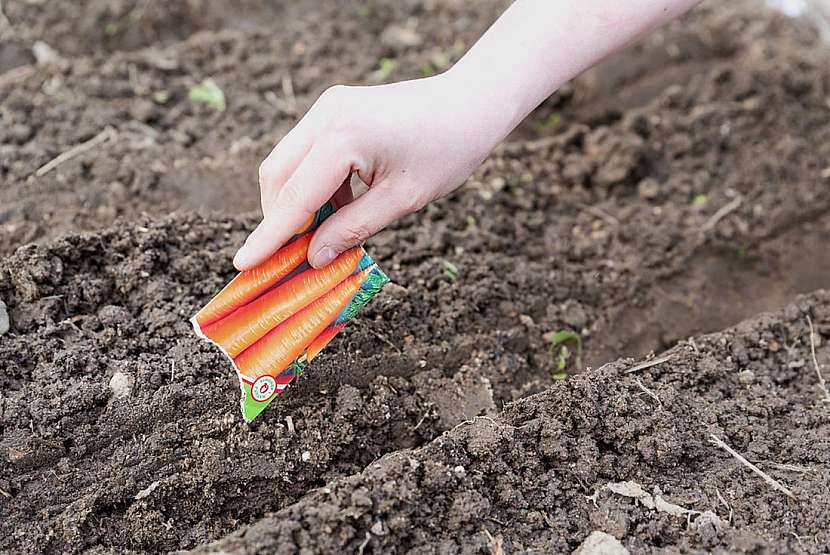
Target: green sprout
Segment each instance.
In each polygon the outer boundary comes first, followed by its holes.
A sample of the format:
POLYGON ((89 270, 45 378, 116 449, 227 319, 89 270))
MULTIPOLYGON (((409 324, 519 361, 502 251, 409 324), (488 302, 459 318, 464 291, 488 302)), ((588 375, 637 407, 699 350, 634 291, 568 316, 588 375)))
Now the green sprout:
POLYGON ((434 76, 437 72, 435 67, 428 61, 421 65, 419 70, 422 77, 429 77, 434 76))
POLYGON ((459 271, 456 265, 446 259, 442 260, 443 272, 446 278, 452 283, 456 282, 459 276, 459 271))
POLYGON ((704 205, 708 202, 708 198, 707 195, 703 194, 696 194, 692 199, 692 204, 700 206, 700 205, 704 205))
POLYGON ((385 81, 389 79, 398 67, 398 61, 393 58, 387 58, 385 57, 380 59, 378 68, 374 74, 375 78, 380 81, 385 81))
POLYGON ((221 112, 225 111, 226 107, 226 101, 225 96, 222 90, 212 79, 209 78, 204 80, 199 84, 190 89, 188 97, 191 101, 204 103, 215 110, 221 112))
POLYGON ((557 112, 552 112, 548 117, 534 121, 532 124, 534 131, 538 134, 542 134, 558 125, 561 121, 561 115, 557 112))
POLYGON ((371 8, 369 4, 365 3, 357 7, 356 13, 359 17, 363 19, 368 19, 371 14, 371 8))
POLYGON ((109 36, 113 36, 120 33, 122 28, 121 24, 118 22, 107 22, 104 27, 104 31, 105 35, 109 36))
MULTIPOLYGON (((577 333, 570 330, 559 330, 549 335, 549 339, 557 367, 560 372, 564 372, 574 354, 568 346, 569 343, 576 347, 575 359, 576 369, 582 369, 582 337, 577 333)), ((558 379, 554 374, 553 379, 558 379)))

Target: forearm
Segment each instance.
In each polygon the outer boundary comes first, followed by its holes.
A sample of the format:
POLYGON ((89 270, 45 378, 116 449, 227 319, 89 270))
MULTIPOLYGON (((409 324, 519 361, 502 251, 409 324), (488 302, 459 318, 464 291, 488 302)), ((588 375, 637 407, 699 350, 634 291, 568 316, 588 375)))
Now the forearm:
POLYGON ((494 144, 503 138, 538 105, 562 85, 593 65, 692 7, 700 0, 517 0, 446 75, 468 108, 468 113, 481 115, 480 123, 488 128, 480 130, 494 144))

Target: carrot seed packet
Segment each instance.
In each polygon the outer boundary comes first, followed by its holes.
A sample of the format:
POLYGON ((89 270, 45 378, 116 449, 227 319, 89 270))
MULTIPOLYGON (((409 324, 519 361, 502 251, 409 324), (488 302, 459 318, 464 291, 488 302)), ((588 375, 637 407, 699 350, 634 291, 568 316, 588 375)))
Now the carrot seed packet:
POLYGON ((324 268, 316 270, 307 263, 307 252, 313 232, 334 210, 331 203, 326 203, 291 240, 267 260, 255 268, 240 273, 190 320, 199 336, 216 344, 231 361, 239 379, 242 393, 241 406, 243 418, 249 423, 307 367, 309 363, 389 280, 362 247, 356 247, 345 252, 324 268))

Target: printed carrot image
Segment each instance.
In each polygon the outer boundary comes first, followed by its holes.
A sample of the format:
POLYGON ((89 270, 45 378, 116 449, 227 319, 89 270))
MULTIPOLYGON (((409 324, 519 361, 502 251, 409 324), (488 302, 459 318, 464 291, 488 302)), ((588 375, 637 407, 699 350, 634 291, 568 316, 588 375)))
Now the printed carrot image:
POLYGON ((345 328, 345 323, 343 324, 335 324, 325 329, 320 335, 316 337, 308 347, 306 351, 306 359, 309 361, 313 360, 337 334, 345 328))
POLYGON ((278 251, 268 260, 256 268, 242 272, 223 289, 204 307, 198 312, 194 318, 197 324, 202 328, 226 316, 238 308, 256 298, 278 281, 289 274, 306 260, 308 247, 311 239, 310 234, 299 238, 278 251))
POLYGON ((373 269, 370 267, 349 277, 323 296, 281 324, 256 343, 247 349, 234 360, 239 372, 250 379, 265 375, 276 376, 304 352, 309 344, 327 328, 348 306, 360 289, 364 280, 373 269))
POLYGON ((255 300, 239 308, 227 316, 203 328, 203 333, 223 348, 229 356, 236 357, 278 325, 303 308, 325 294, 357 270, 361 260, 365 255, 363 249, 358 247, 345 252, 329 265, 321 269, 310 269, 299 273, 255 300))
POLYGON ((190 320, 197 334, 219 347, 232 363, 240 382, 242 416, 248 423, 254 419, 308 367, 311 360, 320 354, 324 348, 389 280, 361 246, 344 252, 323 269, 313 269, 306 264, 307 252, 314 230, 335 211, 332 203, 327 203, 298 229, 295 238, 257 268, 239 274, 190 320))

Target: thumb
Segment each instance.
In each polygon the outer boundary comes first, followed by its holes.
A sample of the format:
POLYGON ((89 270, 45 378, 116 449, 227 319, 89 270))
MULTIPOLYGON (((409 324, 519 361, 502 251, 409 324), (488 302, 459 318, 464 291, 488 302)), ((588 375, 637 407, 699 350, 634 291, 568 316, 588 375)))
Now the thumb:
POLYGON ((379 184, 333 214, 316 230, 309 247, 309 263, 315 268, 321 268, 327 265, 342 252, 361 244, 367 239, 396 220, 421 208, 417 203, 394 190, 393 186, 379 184))

